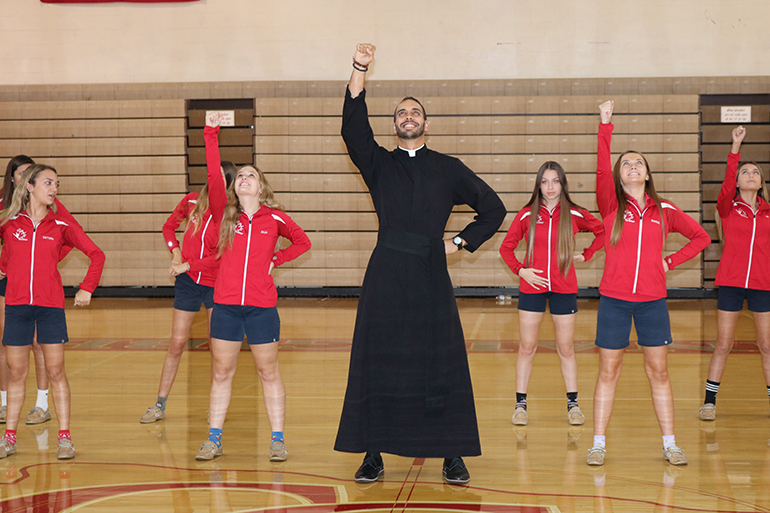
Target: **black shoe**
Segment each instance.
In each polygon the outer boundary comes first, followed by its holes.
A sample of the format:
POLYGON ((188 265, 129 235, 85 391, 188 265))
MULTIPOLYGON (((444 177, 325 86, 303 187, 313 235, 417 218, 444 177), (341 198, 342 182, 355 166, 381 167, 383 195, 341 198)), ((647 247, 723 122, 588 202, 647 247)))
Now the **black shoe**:
POLYGON ((365 456, 362 464, 357 471, 354 478, 355 482, 362 483, 369 483, 378 481, 380 477, 384 474, 384 466, 382 458, 379 453, 367 453, 365 456))
POLYGON ((453 458, 445 458, 443 466, 443 476, 446 482, 450 484, 467 484, 470 480, 470 475, 461 457, 455 457, 453 458))

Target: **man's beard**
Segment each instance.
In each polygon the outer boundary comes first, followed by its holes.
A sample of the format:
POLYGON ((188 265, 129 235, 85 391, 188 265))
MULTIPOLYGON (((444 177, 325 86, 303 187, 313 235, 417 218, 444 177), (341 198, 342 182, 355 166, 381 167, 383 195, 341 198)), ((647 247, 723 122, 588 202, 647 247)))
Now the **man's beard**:
POLYGON ((425 125, 423 124, 418 126, 419 127, 412 131, 406 131, 402 130, 400 126, 396 125, 396 134, 398 138, 407 140, 416 139, 420 137, 424 134, 425 125))

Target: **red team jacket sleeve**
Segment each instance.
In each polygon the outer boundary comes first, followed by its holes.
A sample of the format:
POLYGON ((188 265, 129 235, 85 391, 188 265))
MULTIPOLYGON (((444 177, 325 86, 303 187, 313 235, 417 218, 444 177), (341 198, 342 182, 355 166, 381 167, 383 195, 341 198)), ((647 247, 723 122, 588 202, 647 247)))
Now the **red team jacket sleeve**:
POLYGON ((286 214, 282 212, 277 212, 272 215, 282 218, 283 222, 276 220, 279 234, 292 242, 290 246, 275 253, 273 257, 273 262, 276 267, 281 265, 296 258, 310 249, 311 243, 304 231, 286 214))
POLYGON ((585 209, 579 209, 579 211, 583 217, 577 216, 577 226, 580 231, 589 231, 593 233, 595 237, 591 244, 582 253, 586 261, 590 260, 598 250, 602 248, 604 244, 604 233, 605 231, 603 223, 597 219, 585 209))
POLYGON ((219 127, 213 127, 205 126, 204 131, 205 148, 206 158, 209 193, 209 208, 214 220, 217 224, 221 222, 227 201, 227 194, 225 188, 225 182, 221 172, 221 161, 218 141, 219 127))
MULTIPOLYGON (((69 224, 74 225, 82 229, 81 225, 77 221, 61 202, 57 199, 55 199, 55 202, 57 210, 57 216, 63 221, 69 224)), ((60 249, 59 257, 59 261, 63 260, 69 253, 73 248, 72 246, 68 245, 63 245, 60 249)))
POLYGON ((526 207, 517 214, 508 231, 499 251, 504 261, 513 272, 517 275, 524 265, 516 256, 514 251, 524 237, 526 232, 528 231, 529 223, 523 221, 523 216, 530 210, 526 207))
POLYGON ((105 259, 105 255, 85 233, 80 226, 76 226, 67 224, 63 234, 63 242, 79 249, 90 259, 90 264, 83 282, 79 285, 80 289, 84 290, 88 292, 93 292, 98 285, 104 267, 105 259))
POLYGON ((733 153, 731 152, 728 157, 725 178, 723 182, 718 196, 717 209, 721 217, 727 217, 731 211, 737 188, 737 170, 740 159, 740 153, 733 153))
POLYGON ((611 139, 614 128, 613 124, 609 123, 607 124, 600 124, 598 135, 597 166, 596 191, 597 195, 597 202, 600 214, 604 218, 617 209, 617 199, 615 195, 615 188, 611 160, 611 139))
POLYGON ((711 243, 711 238, 701 225, 677 207, 664 202, 663 210, 667 213, 666 219, 667 221, 667 231, 680 233, 690 240, 687 244, 678 251, 664 258, 665 259, 670 271, 679 265, 695 257, 711 243))
POLYGON ((176 231, 187 216, 189 212, 189 207, 188 194, 182 200, 175 208, 162 227, 162 233, 165 240, 167 248, 171 251, 176 248, 181 247, 176 237, 176 231))
POLYGON ((218 269, 220 264, 217 253, 215 253, 205 257, 201 259, 196 258, 188 261, 190 268, 190 272, 197 273, 202 272, 213 271, 218 269))

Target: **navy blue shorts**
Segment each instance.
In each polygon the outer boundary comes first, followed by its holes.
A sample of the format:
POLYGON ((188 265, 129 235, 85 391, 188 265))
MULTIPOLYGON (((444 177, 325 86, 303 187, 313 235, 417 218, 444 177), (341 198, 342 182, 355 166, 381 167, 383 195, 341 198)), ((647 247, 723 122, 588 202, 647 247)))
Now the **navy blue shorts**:
POLYGON ((207 310, 213 308, 214 303, 213 299, 214 291, 213 287, 198 284, 190 277, 188 273, 184 273, 177 276, 175 283, 174 309, 191 312, 199 312, 202 302, 207 310))
POLYGON ((41 344, 56 344, 68 342, 68 338, 65 314, 64 308, 44 307, 33 305, 5 305, 5 328, 2 343, 6 346, 27 346, 32 345, 36 329, 37 327, 37 341, 41 344))
POLYGON ((551 315, 567 315, 576 313, 577 309, 576 294, 564 294, 552 292, 548 292, 532 294, 520 292, 518 302, 518 310, 544 313, 546 308, 546 303, 548 303, 551 315))
POLYGON ((2 278, 4 279, 0 280, 0 296, 5 297, 6 290, 7 284, 7 278, 2 278))
POLYGON ((671 344, 672 340, 669 315, 665 298, 653 301, 641 302, 625 301, 601 295, 598 311, 596 345, 601 348, 610 349, 624 349, 630 345, 629 337, 633 320, 640 346, 657 347, 671 344))
POLYGON ((720 286, 718 292, 718 310, 730 312, 740 312, 743 308, 745 299, 748 304, 748 310, 752 312, 761 313, 770 312, 770 291, 751 289, 736 287, 720 286))
POLYGON ((242 342, 245 334, 249 345, 272 343, 280 340, 280 319, 276 307, 268 308, 234 305, 224 305, 215 303, 211 320, 210 337, 228 341, 242 342))

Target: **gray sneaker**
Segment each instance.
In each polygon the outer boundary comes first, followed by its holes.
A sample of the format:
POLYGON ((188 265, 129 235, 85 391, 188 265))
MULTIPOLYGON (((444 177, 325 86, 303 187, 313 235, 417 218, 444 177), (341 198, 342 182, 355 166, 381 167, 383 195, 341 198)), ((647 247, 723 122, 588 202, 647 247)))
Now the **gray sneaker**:
POLYGON ((75 457, 76 453, 72 440, 65 438, 59 440, 57 450, 57 459, 71 459, 75 457))
POLYGON ((593 466, 599 466, 604 465, 605 461, 606 451, 605 447, 593 446, 588 452, 586 460, 587 464, 593 466))
POLYGON ((3 406, 1 407, 0 408, 0 424, 4 424, 6 423, 7 413, 7 406, 3 406))
POLYGON ((195 459, 201 461, 213 460, 217 456, 223 455, 222 447, 207 439, 202 445, 198 453, 196 454, 195 459))
POLYGON ((523 408, 517 407, 512 417, 512 424, 514 425, 523 426, 527 425, 528 421, 528 417, 527 410, 523 408))
POLYGON ((164 409, 159 408, 156 404, 147 409, 146 413, 141 417, 140 422, 144 424, 151 423, 164 419, 165 415, 164 409))
POLYGON ((0 440, 0 459, 5 458, 11 455, 16 453, 16 444, 11 444, 5 437, 0 440))
POLYGON ((271 442, 270 453, 270 461, 279 462, 287 460, 288 456, 288 451, 284 442, 280 440, 275 440, 271 442))
POLYGON ((574 406, 568 410, 568 420, 569 424, 574 426, 577 425, 583 425, 585 422, 585 417, 578 406, 574 406))
POLYGON ((52 418, 49 410, 44 410, 38 406, 32 408, 26 418, 26 424, 30 425, 39 424, 49 421, 52 418))
POLYGON ((673 465, 687 465, 688 461, 682 449, 676 446, 672 446, 667 449, 664 449, 663 452, 664 459, 673 465))
POLYGON ((705 421, 714 421, 716 416, 716 409, 714 404, 710 403, 706 403, 701 406, 699 410, 699 416, 700 420, 705 421))

